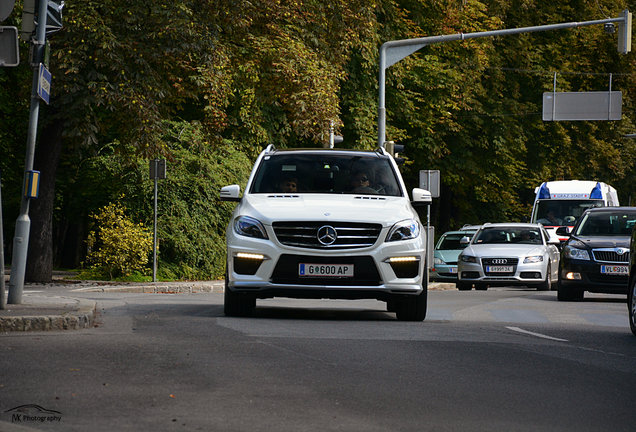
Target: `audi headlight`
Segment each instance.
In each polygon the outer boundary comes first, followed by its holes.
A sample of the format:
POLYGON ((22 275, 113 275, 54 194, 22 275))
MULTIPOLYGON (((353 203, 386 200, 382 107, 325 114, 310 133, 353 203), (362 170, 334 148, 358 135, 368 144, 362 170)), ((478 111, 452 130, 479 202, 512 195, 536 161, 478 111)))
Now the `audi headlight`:
POLYGON ((386 238, 386 242, 414 239, 418 237, 420 232, 420 228, 419 224, 416 220, 412 219, 408 219, 399 222, 394 225, 389 232, 386 238))
POLYGON ((542 255, 539 255, 535 256, 528 256, 524 258, 524 264, 531 263, 536 263, 541 262, 543 261, 543 257, 542 255))
POLYGON ((473 263, 477 263, 477 258, 473 256, 465 255, 461 255, 460 259, 461 259, 462 262, 473 263))
POLYGON ((234 220, 234 230, 237 234, 249 237, 264 239, 268 239, 268 237, 265 229, 261 222, 251 217, 247 216, 241 216, 234 220))
POLYGON ((575 248, 570 245, 566 245, 564 249, 564 255, 568 258, 572 259, 585 260, 590 260, 590 257, 588 251, 586 250, 575 248))

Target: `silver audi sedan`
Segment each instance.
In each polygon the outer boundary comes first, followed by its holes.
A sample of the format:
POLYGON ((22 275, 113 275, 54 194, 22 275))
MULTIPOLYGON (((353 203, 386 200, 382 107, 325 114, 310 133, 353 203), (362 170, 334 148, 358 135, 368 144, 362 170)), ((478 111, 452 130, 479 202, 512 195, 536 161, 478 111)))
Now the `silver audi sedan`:
POLYGON ((476 290, 485 290, 490 286, 523 286, 534 287, 538 290, 551 290, 553 285, 558 279, 560 253, 558 247, 559 241, 558 237, 550 235, 541 224, 519 223, 485 223, 470 241, 467 237, 461 240, 468 245, 461 253, 458 260, 458 279, 457 286, 459 290, 470 290, 474 284, 476 290))

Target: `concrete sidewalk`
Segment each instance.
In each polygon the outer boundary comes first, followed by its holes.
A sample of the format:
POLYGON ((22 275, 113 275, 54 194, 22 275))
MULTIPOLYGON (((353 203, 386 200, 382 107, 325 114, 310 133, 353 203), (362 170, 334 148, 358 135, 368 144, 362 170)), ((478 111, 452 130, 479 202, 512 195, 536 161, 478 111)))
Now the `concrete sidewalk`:
MULTIPOLYGON (((119 283, 115 284, 101 281, 55 281, 49 284, 25 284, 22 304, 7 304, 4 309, 0 311, 0 333, 19 331, 36 331, 67 330, 89 328, 95 324, 96 306, 96 301, 72 297, 73 293, 88 292, 116 292, 160 294, 223 293, 224 289, 224 281, 215 280, 213 281, 163 282, 149 283, 119 283), (59 295, 60 288, 66 291, 69 295, 59 295), (47 290, 56 293, 47 295, 47 290)), ((433 282, 429 284, 428 290, 442 290, 455 289, 455 283, 437 283, 433 282)), ((9 288, 7 283, 7 292, 9 288)))

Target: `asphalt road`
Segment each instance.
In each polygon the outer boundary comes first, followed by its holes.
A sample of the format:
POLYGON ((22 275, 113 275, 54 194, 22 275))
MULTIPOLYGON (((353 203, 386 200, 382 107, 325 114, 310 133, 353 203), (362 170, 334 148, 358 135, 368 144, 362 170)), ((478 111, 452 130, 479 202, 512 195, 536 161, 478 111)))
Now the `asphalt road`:
POLYGON ((11 333, 0 336, 0 432, 19 425, 42 430, 77 431, 147 430, 266 431, 636 431, 636 338, 629 332, 626 303, 622 296, 589 295, 583 303, 556 302, 556 293, 500 288, 484 292, 430 291, 428 319, 422 323, 399 322, 377 301, 322 301, 279 299, 260 301, 254 318, 226 318, 222 311, 222 294, 160 294, 84 293, 78 295, 99 301, 98 327, 86 330, 38 333, 11 333))

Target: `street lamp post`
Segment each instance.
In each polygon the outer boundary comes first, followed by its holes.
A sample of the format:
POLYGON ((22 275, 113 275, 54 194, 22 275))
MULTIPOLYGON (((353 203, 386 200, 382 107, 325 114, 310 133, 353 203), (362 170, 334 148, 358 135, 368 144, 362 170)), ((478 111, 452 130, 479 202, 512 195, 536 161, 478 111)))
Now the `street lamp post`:
POLYGON ((626 9, 620 17, 600 20, 556 24, 472 33, 464 33, 391 41, 385 43, 380 47, 379 73, 378 146, 383 147, 386 140, 386 123, 385 90, 386 69, 411 54, 428 45, 461 40, 519 34, 524 33, 539 32, 603 24, 618 23, 622 25, 618 38, 618 46, 619 52, 626 53, 631 50, 631 28, 632 14, 626 9))

